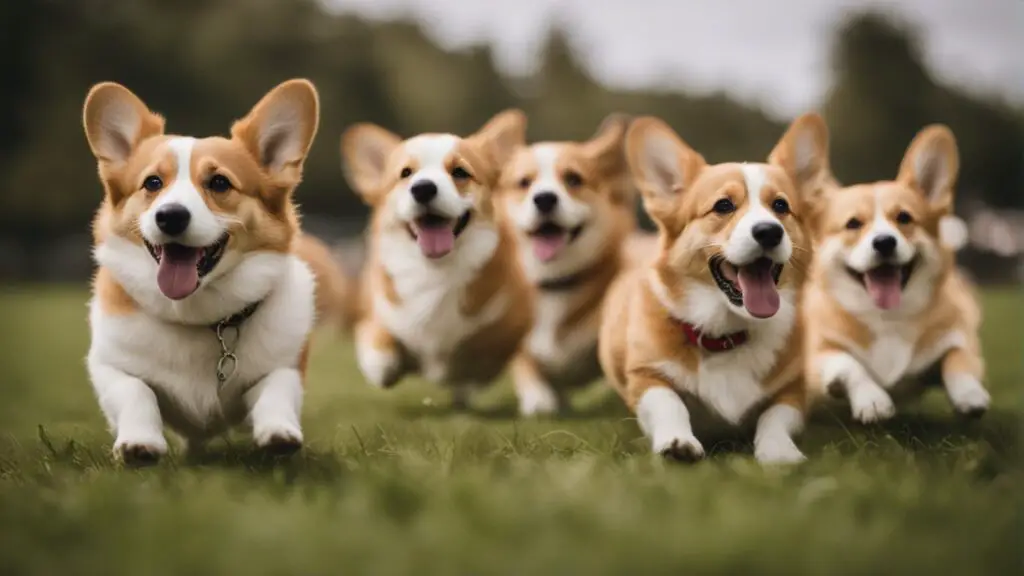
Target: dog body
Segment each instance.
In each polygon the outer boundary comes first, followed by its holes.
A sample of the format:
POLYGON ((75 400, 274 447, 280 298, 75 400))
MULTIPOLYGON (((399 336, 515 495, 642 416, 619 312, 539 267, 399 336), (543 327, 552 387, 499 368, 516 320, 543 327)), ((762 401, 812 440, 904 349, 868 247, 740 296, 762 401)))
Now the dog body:
POLYGON ((318 103, 314 87, 298 79, 278 86, 232 128, 232 139, 171 136, 163 134, 163 121, 126 88, 108 83, 95 86, 85 102, 85 128, 106 192, 93 226, 97 271, 90 311, 92 339, 87 365, 100 405, 116 435, 114 453, 127 460, 151 461, 168 450, 162 429, 165 423, 195 445, 248 418, 258 446, 292 450, 302 444, 300 420, 307 340, 314 321, 314 278, 308 266, 291 252, 299 222, 290 198, 300 178, 302 163, 317 129, 318 103))
POLYGON ((635 413, 655 452, 686 460, 703 458, 704 448, 693 432, 688 404, 704 407, 728 424, 737 425, 758 413, 754 455, 762 462, 795 462, 804 458, 791 437, 802 429, 805 403, 802 352, 803 332, 799 316, 800 293, 810 255, 798 184, 817 172, 827 154, 827 131, 819 116, 809 115, 797 120, 780 142, 770 164, 708 164, 661 121, 651 118, 636 120, 627 137, 627 158, 648 212, 659 227, 659 248, 650 261, 616 279, 604 304, 598 355, 605 375, 635 413))
POLYGON ((854 418, 865 423, 890 418, 896 411, 891 394, 907 377, 916 376, 940 363, 945 390, 958 413, 979 414, 987 409, 990 397, 981 384, 984 369, 977 332, 980 324, 980 310, 970 286, 956 269, 953 254, 957 244, 949 241, 945 225, 949 222, 958 163, 955 140, 946 127, 934 126, 922 130, 909 147, 896 180, 847 187, 822 199, 815 225, 816 250, 812 279, 808 287, 805 312, 808 326, 807 374, 817 390, 848 397, 854 418))
POLYGON ((363 374, 372 385, 389 387, 413 370, 432 381, 453 386, 459 405, 473 388, 489 383, 503 370, 531 322, 529 292, 516 258, 510 229, 496 217, 493 195, 502 164, 523 138, 525 120, 519 112, 506 112, 496 117, 478 133, 467 138, 440 134, 425 134, 403 141, 373 125, 354 126, 343 138, 343 150, 350 183, 374 209, 371 225, 368 261, 363 270, 363 308, 366 312, 356 327, 357 356, 363 374))
POLYGON ((322 241, 308 234, 300 233, 293 242, 293 252, 311 268, 316 282, 316 315, 318 325, 330 326, 339 331, 346 333, 350 333, 359 314, 359 285, 348 276, 343 269, 339 260, 322 241))

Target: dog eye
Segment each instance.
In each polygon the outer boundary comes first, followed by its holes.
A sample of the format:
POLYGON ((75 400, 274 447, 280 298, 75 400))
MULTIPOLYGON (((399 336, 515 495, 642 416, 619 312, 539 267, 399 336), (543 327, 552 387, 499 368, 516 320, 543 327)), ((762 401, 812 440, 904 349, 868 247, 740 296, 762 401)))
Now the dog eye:
POLYGON ((163 188, 163 183, 161 178, 154 175, 146 177, 143 183, 143 188, 150 192, 154 192, 158 191, 163 188))
POLYGON ((859 219, 855 218, 851 218, 851 219, 847 221, 846 226, 845 224, 846 229, 852 230, 856 230, 862 228, 863 224, 859 219))
POLYGON ((407 178, 412 175, 413 172, 411 168, 407 167, 405 167, 401 172, 400 177, 403 179, 407 178))
POLYGON ((226 192, 232 188, 230 181, 224 176, 219 174, 214 174, 207 183, 207 188, 212 191, 218 193, 226 192))
POLYGON ((788 213, 790 209, 789 203, 784 199, 778 198, 773 201, 772 205, 772 209, 778 214, 782 215, 788 213))
POLYGON ((898 213, 896 220, 900 224, 908 224, 913 221, 913 217, 906 211, 902 211, 898 213))
POLYGON ((719 214, 728 214, 734 212, 736 208, 732 201, 727 198, 722 198, 715 203, 713 207, 713 211, 719 214))
POLYGON ((524 177, 518 183, 520 188, 525 189, 529 188, 531 184, 531 182, 530 178, 524 177))
POLYGON ((564 174, 563 178, 566 185, 571 188, 575 188, 581 186, 583 182, 582 177, 577 173, 573 171, 569 171, 564 174))
POLYGON ((455 167, 451 172, 451 176, 455 179, 462 180, 471 178, 471 174, 462 167, 455 167))

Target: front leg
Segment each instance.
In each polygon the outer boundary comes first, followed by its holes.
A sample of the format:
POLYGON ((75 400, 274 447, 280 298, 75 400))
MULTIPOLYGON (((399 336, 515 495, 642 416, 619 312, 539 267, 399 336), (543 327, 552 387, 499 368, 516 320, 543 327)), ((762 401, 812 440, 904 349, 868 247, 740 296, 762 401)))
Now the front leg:
POLYGON ((303 395, 302 378, 298 368, 281 368, 271 372, 245 393, 244 399, 248 409, 255 443, 258 447, 280 453, 291 453, 301 448, 303 441, 300 423, 303 395))
POLYGON ((640 427, 651 441, 652 451, 666 457, 687 462, 698 461, 704 457, 704 448, 693 433, 689 412, 678 393, 663 381, 650 375, 642 373, 632 373, 627 375, 626 392, 637 416, 640 427))
POLYGON ((821 383, 834 395, 845 392, 849 400, 853 417, 864 424, 890 419, 895 413, 895 406, 889 395, 870 375, 857 359, 845 352, 831 351, 822 354, 817 358, 816 363, 821 383))
POLYGON ((962 415, 977 417, 983 415, 987 410, 990 404, 990 396, 981 383, 981 379, 984 371, 983 362, 977 355, 962 348, 954 348, 947 353, 941 363, 943 382, 948 397, 955 410, 962 415))
POLYGON ((806 458, 796 445, 792 438, 804 430, 804 399, 803 388, 798 385, 794 385, 780 393, 758 419, 754 443, 755 458, 762 464, 790 464, 803 462, 806 458))
POLYGON ((524 353, 520 353, 513 361, 512 368, 512 373, 515 389, 519 404, 519 411, 522 416, 529 417, 553 415, 559 412, 561 405, 558 395, 544 379, 542 375, 535 365, 535 361, 524 353))
POLYGON ((113 447, 114 456, 130 465, 155 464, 168 450, 167 443, 163 433, 163 424, 156 396, 152 389, 141 380, 109 365, 90 358, 88 362, 89 373, 102 410, 116 438, 113 447))
POLYGON ((371 385, 381 388, 389 388, 398 382, 404 375, 405 371, 399 345, 394 338, 387 330, 372 319, 358 323, 355 332, 355 344, 358 365, 364 377, 371 385))

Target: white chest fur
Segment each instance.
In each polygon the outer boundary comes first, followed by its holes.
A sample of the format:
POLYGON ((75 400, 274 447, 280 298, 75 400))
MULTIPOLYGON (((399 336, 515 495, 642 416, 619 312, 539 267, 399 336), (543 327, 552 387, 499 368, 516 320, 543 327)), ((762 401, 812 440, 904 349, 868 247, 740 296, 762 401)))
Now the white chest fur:
POLYGON ((840 337, 849 350, 862 362, 878 383, 887 388, 899 383, 905 377, 918 374, 932 366, 951 349, 966 345, 963 333, 954 330, 943 335, 932 345, 918 350, 918 342, 922 335, 918 327, 914 324, 901 319, 890 320, 874 316, 861 317, 874 337, 870 346, 866 349, 840 337))
POLYGON ((528 351, 533 358, 545 366, 546 371, 556 374, 572 373, 581 363, 596 363, 596 358, 586 358, 583 356, 594 356, 599 328, 599 315, 597 309, 586 316, 579 323, 569 326, 564 325, 567 316, 573 312, 573 294, 569 292, 539 292, 536 301, 535 321, 527 340, 528 351))

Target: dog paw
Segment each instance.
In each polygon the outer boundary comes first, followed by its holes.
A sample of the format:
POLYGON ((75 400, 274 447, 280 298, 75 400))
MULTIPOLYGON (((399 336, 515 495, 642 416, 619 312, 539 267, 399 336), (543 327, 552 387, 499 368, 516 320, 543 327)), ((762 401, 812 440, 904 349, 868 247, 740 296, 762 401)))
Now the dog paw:
POLYGON ((137 438, 133 439, 118 437, 114 444, 113 451, 115 457, 127 466, 136 467, 155 465, 168 449, 166 441, 162 436, 155 436, 150 438, 137 438))
POLYGON ((947 382, 947 393, 950 401, 957 413, 969 417, 980 417, 988 410, 991 400, 990 395, 975 378, 965 377, 953 382, 947 382))
POLYGON ((861 386, 850 392, 850 403, 853 416, 857 421, 867 424, 886 420, 895 415, 895 406, 891 398, 884 390, 877 386, 861 386))
POLYGON ((527 417, 539 417, 555 415, 559 412, 560 408, 559 398, 552 389, 546 386, 534 386, 521 391, 519 397, 519 411, 522 416, 527 417))
POLYGON ((696 462, 704 458, 704 448, 694 435, 685 435, 680 434, 653 439, 652 451, 668 459, 684 462, 696 462))
POLYGON ((301 430, 295 425, 280 423, 281 424, 265 425, 254 428, 254 442, 259 449, 268 453, 276 455, 286 455, 291 454, 301 449, 303 444, 303 438, 301 430))
POLYGON ((788 465, 801 463, 806 460, 806 457, 789 437, 766 440, 757 443, 755 447, 755 459, 763 465, 788 465))
POLYGON ((392 352, 366 346, 358 348, 357 357, 359 368, 367 382, 376 387, 385 389, 393 386, 402 377, 402 366, 400 358, 392 352))

